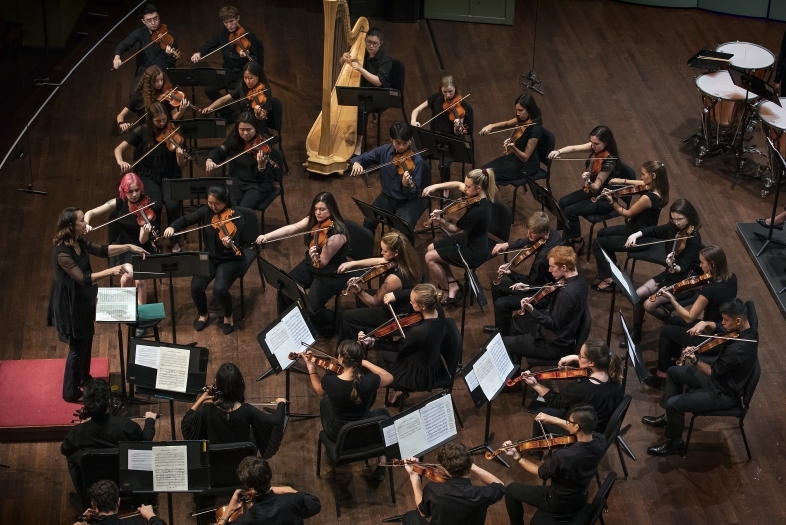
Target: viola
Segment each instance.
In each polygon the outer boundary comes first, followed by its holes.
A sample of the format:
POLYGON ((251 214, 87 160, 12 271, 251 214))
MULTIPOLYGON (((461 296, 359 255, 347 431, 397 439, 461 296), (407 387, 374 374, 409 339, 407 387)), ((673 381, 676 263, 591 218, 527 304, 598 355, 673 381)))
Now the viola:
POLYGON ((168 31, 166 24, 160 24, 158 28, 151 33, 151 39, 158 42, 162 50, 166 51, 167 46, 171 48, 174 57, 178 60, 181 56, 181 52, 177 49, 173 47, 175 39, 168 31))
POLYGON ((532 121, 529 119, 519 126, 516 126, 511 133, 509 140, 509 145, 504 147, 503 155, 507 155, 513 152, 509 149, 512 144, 522 137, 525 130, 528 126, 532 124, 532 121))
POLYGON ((270 146, 267 144, 262 144, 261 147, 256 147, 267 139, 260 134, 256 134, 254 138, 250 141, 245 143, 244 148, 244 152, 247 152, 255 157, 257 149, 263 152, 263 156, 267 157, 267 160, 274 169, 278 169, 279 165, 269 157, 271 150, 270 146))
POLYGON ((376 278, 387 274, 395 269, 396 265, 395 261, 390 261, 368 269, 360 276, 349 279, 346 289, 342 291, 342 296, 347 296, 351 286, 364 284, 376 278))
POLYGON ((187 160, 191 160, 191 156, 186 152, 184 147, 185 141, 184 137, 178 133, 173 122, 169 121, 165 127, 157 131, 155 136, 157 143, 164 142, 165 146, 169 151, 174 152, 179 148, 183 151, 183 155, 187 160))
POLYGON ((252 110, 257 118, 261 120, 266 119, 267 111, 263 108, 267 101, 265 93, 268 89, 260 82, 258 85, 248 91, 246 95, 247 100, 248 100, 252 110))
POLYGON ((484 457, 488 460, 492 460, 501 454, 506 450, 514 448, 519 452, 545 451, 557 447, 566 446, 577 442, 577 438, 575 435, 563 436, 554 436, 552 433, 534 438, 520 441, 508 446, 500 448, 493 452, 486 452, 484 457))
POLYGON ((672 285, 664 287, 659 290, 648 298, 652 302, 656 301, 658 297, 662 296, 664 291, 668 291, 673 294, 682 292, 697 288, 702 286, 711 280, 712 276, 711 272, 708 272, 699 276, 690 277, 672 285))
POLYGON ((292 351, 288 356, 290 360, 297 360, 298 358, 302 358, 306 361, 310 362, 319 367, 339 375, 344 372, 344 367, 336 359, 329 356, 319 356, 309 353, 303 352, 297 353, 292 351))
POLYGON ((222 212, 215 214, 211 220, 211 224, 223 237, 221 238, 230 237, 229 247, 234 251, 235 255, 239 257, 243 255, 241 251, 233 240, 232 240, 237 232, 237 227, 230 219, 235 214, 232 208, 225 208, 222 212))
POLYGON ((245 54, 245 56, 251 60, 255 60, 251 53, 251 43, 247 36, 249 33, 242 26, 238 25, 235 31, 229 33, 229 40, 234 42, 235 51, 239 54, 245 54))
MULTIPOLYGON (((227 517, 225 523, 234 522, 241 516, 247 504, 254 502, 257 496, 257 491, 253 488, 247 488, 249 489, 240 492, 239 499, 244 505, 242 506, 227 517)), ((216 523, 224 516, 224 514, 228 509, 228 505, 216 508, 216 523)))
POLYGON ((445 99, 442 106, 443 112, 447 112, 448 119, 453 123, 454 129, 454 133, 457 135, 464 135, 468 133, 467 125, 463 122, 466 116, 466 111, 461 104, 461 100, 464 98, 458 93, 456 93, 452 99, 445 99), (459 99, 456 103, 452 101, 457 98, 459 99))
MULTIPOLYGON (((476 203, 480 201, 483 198, 479 195, 472 197, 465 197, 457 200, 447 206, 441 210, 443 216, 447 214, 453 213, 459 211, 476 203)), ((424 226, 429 227, 431 226, 432 218, 430 218, 425 221, 424 226)))
POLYGON ((586 194, 590 192, 589 184, 594 182, 600 172, 601 172, 604 159, 610 156, 609 150, 605 150, 599 153, 591 155, 587 162, 591 162, 590 167, 590 178, 584 182, 584 187, 583 189, 586 194))
MULTIPOLYGON (((541 290, 527 300, 528 304, 535 306, 537 303, 550 295, 566 284, 566 280, 562 278, 556 282, 542 287, 541 290)), ((523 315, 527 312, 523 308, 517 311, 517 315, 523 315)))
POLYGON ((505 264, 501 270, 498 270, 498 274, 497 278, 493 280, 493 284, 499 285, 504 274, 503 270, 507 270, 515 267, 525 260, 539 251, 541 247, 545 245, 546 239, 541 238, 541 239, 519 251, 509 263, 505 264))
POLYGON ((318 222, 311 228, 311 232, 313 232, 313 237, 308 247, 317 247, 317 253, 312 256, 312 264, 314 268, 319 268, 320 266, 319 254, 327 241, 330 229, 333 227, 333 223, 332 219, 325 219, 324 221, 318 222))
POLYGON ((167 101, 172 107, 179 108, 186 101, 187 106, 196 110, 201 111, 201 109, 186 100, 185 93, 176 89, 167 81, 163 86, 160 94, 156 96, 157 101, 162 102, 167 101))
POLYGON ((152 207, 147 207, 150 203, 150 198, 146 195, 134 203, 129 201, 128 204, 129 212, 135 213, 137 220, 137 224, 141 227, 148 225, 150 226, 150 235, 154 244, 158 241, 159 234, 153 226, 152 223, 156 218, 155 212, 153 211, 152 207), (140 208, 145 208, 142 210, 138 209, 140 208))
POLYGON ((518 377, 507 379, 505 384, 510 388, 527 377, 534 377, 537 381, 546 380, 557 380, 570 379, 584 377, 590 377, 592 373, 592 370, 588 368, 557 368, 545 370, 537 373, 530 373, 522 372, 518 377))
POLYGON ((399 326, 402 328, 416 324, 423 320, 423 315, 419 311, 414 313, 391 319, 366 334, 367 337, 381 338, 396 332, 399 330, 399 326))
POLYGON ((450 474, 440 465, 432 464, 426 464, 414 461, 407 460, 393 459, 391 463, 384 466, 389 467, 397 467, 410 466, 414 472, 428 479, 433 482, 440 483, 448 482, 446 481, 451 478, 450 474))
POLYGON ((612 190, 607 190, 603 193, 591 199, 592 202, 597 202, 597 200, 609 196, 613 199, 628 195, 638 195, 648 192, 649 188, 643 185, 629 185, 631 186, 626 186, 612 190))
MULTIPOLYGON (((709 338, 704 341, 695 347, 695 351, 692 354, 704 353, 727 342, 728 339, 718 338, 709 338)), ((687 355, 684 351, 683 352, 676 362, 676 366, 681 366, 685 363, 687 355)), ((724 337, 733 338, 738 338, 740 334, 736 331, 732 331, 724 334, 724 337)))

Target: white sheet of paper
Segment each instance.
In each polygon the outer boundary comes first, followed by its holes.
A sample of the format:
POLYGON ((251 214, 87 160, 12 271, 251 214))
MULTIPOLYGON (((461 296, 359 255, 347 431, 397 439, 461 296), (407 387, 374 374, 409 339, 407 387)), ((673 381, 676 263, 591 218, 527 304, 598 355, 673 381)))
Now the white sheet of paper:
POLYGON ((473 368, 463 375, 468 388, 470 392, 475 390, 479 385, 478 378, 473 368))
POLYGON ((398 443, 398 439, 396 429, 394 424, 389 426, 383 429, 383 434, 386 446, 391 446, 398 443))
POLYGON ((503 380, 507 378, 508 374, 513 371, 514 366, 510 359, 508 353, 502 340, 502 336, 498 333, 487 346, 487 350, 486 353, 490 353, 499 377, 503 380))
POLYGON ((96 322, 136 322, 137 318, 137 292, 135 287, 121 288, 102 287, 98 289, 98 298, 96 308, 96 322))
POLYGON ((428 449, 456 435, 456 428, 450 395, 446 395, 428 404, 419 410, 422 423, 424 427, 425 439, 428 449))
POLYGON ((420 411, 416 411, 396 420, 394 423, 401 455, 401 459, 407 459, 411 457, 415 457, 428 448, 428 445, 425 438, 425 433, 421 419, 420 411))
POLYGON ((486 351, 477 359, 473 367, 480 385, 487 400, 492 400, 500 385, 501 381, 490 352, 486 351))
POLYGON ((299 308, 295 308, 284 317, 282 319, 282 323, 286 326, 291 338, 301 350, 303 349, 301 342, 314 345, 315 340, 308 327, 302 313, 299 308))
POLYGON ((128 449, 128 470, 153 471, 153 454, 152 450, 138 450, 128 449))
POLYGON ((621 271, 616 265, 609 257, 604 250, 601 249, 602 255, 606 258, 608 265, 618 284, 621 284, 625 291, 627 297, 633 297, 633 291, 628 287, 627 282, 623 275, 621 271))
POLYGON ((175 446, 156 446, 152 448, 153 478, 153 485, 154 492, 182 492, 188 490, 188 478, 187 447, 183 445, 175 446))
POLYGON ((190 350, 165 347, 159 347, 158 373, 157 371, 155 388, 163 390, 185 393, 187 383, 190 354, 190 350))
POLYGON ((158 369, 159 357, 159 346, 136 345, 134 364, 151 368, 158 369))
POLYGON ((297 352, 301 350, 295 346, 284 323, 279 323, 269 330, 265 336, 265 342, 278 361, 282 369, 287 369, 295 362, 289 359, 290 352, 297 352))

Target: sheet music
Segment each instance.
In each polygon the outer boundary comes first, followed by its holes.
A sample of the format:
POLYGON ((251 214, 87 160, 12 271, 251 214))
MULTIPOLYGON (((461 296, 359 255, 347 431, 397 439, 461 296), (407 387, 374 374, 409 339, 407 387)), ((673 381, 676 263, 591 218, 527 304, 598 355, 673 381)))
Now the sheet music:
POLYGON ((428 404, 419 410, 425 433, 425 440, 430 448, 455 435, 456 431, 455 420, 453 416, 451 400, 450 395, 446 395, 428 404))
POLYGON ((311 345, 316 341, 310 331, 302 313, 299 308, 295 308, 285 316, 282 319, 282 323, 286 326, 292 340, 297 344, 301 352, 303 348, 300 342, 304 342, 311 345))
POLYGON ((623 288, 625 292, 627 297, 630 298, 635 295, 634 291, 628 287, 628 282, 621 271, 614 262, 611 261, 611 260, 604 250, 600 249, 606 259, 609 265, 609 267, 617 284, 623 288))
POLYGON ((497 392, 501 383, 501 379, 499 376, 490 352, 486 351, 477 359, 473 367, 480 385, 487 400, 492 400, 497 392))
POLYGON ((395 425, 390 425, 382 429, 386 447, 394 445, 398 442, 397 433, 395 425))
POLYGON ((487 346, 487 353, 491 354, 492 359, 495 365, 498 374, 501 380, 505 380, 510 372, 512 372, 514 368, 504 344, 501 335, 498 333, 487 346))
POLYGON ((137 322, 137 291, 135 287, 119 288, 103 287, 98 289, 98 299, 96 309, 96 322, 137 322))
POLYGON ((463 374, 466 383, 469 391, 472 392, 480 385, 475 372, 474 369, 470 369, 469 371, 463 374))
POLYGON ((420 411, 416 411, 396 420, 394 423, 401 455, 401 459, 405 459, 418 456, 422 451, 427 450, 428 446, 421 418, 420 411))
POLYGON ((134 364, 151 368, 158 369, 159 355, 159 346, 137 345, 135 351, 135 357, 134 364))
POLYGON ((283 317, 280 322, 267 332, 265 336, 265 342, 278 361, 282 369, 287 369, 295 363, 288 358, 290 353, 299 353, 307 349, 300 342, 305 342, 309 344, 314 344, 315 340, 309 329, 299 308, 296 307, 283 317))
POLYGON ((153 454, 152 450, 140 450, 128 449, 128 470, 153 471, 153 454))
POLYGON ((154 492, 182 492, 188 490, 188 477, 187 446, 183 445, 175 446, 154 446, 152 450, 153 476, 153 486, 154 492))
POLYGON ((399 448, 402 459, 421 456, 423 452, 456 435, 456 426, 452 408, 451 396, 447 394, 427 404, 422 408, 396 420, 393 425, 382 430, 387 446, 398 443, 399 448))
POLYGON ((187 384, 190 355, 190 351, 186 349, 182 349, 166 347, 159 347, 158 371, 156 377, 156 381, 155 388, 163 390, 185 393, 187 384))

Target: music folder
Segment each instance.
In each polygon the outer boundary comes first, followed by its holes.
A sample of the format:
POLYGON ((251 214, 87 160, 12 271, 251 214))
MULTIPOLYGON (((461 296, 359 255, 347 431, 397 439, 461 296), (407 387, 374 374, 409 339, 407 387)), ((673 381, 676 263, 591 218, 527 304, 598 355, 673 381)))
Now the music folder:
POLYGON ((187 402, 192 402, 206 384, 208 358, 209 352, 207 348, 138 339, 131 339, 129 343, 127 374, 128 382, 134 384, 140 394, 187 402))

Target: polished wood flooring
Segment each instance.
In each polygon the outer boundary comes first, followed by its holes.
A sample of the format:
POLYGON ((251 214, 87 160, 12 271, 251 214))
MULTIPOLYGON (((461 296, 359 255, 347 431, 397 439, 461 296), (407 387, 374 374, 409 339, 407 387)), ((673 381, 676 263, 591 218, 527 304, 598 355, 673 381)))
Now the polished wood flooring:
MULTIPOLYGON (((642 415, 659 413, 659 393, 633 382, 627 386, 634 399, 627 420, 633 425, 626 438, 639 460, 627 460, 630 479, 619 479, 610 498, 606 523, 762 524, 786 521, 783 489, 785 421, 783 349, 786 325, 734 231, 734 223, 767 215, 771 202, 760 199, 758 181, 745 180, 732 192, 725 158, 710 159, 700 169, 693 165, 694 148, 679 141, 698 129, 699 107, 694 78, 699 72, 685 66, 686 59, 703 46, 738 40, 757 43, 777 52, 784 28, 781 23, 719 15, 703 11, 651 8, 604 0, 564 0, 540 4, 535 67, 547 96, 538 97, 546 126, 556 134, 558 147, 584 141, 592 127, 603 123, 613 128, 623 160, 635 168, 651 158, 665 162, 671 179, 671 198, 689 198, 702 213, 704 242, 721 244, 740 283, 740 298, 756 301, 760 320, 762 379, 745 423, 754 459, 748 464, 736 421, 700 419, 689 457, 648 458, 645 448, 661 439, 661 433, 640 425, 642 415)), ((51 278, 50 242, 57 213, 66 206, 94 207, 113 196, 119 173, 111 153, 118 140, 108 134, 115 116, 127 99, 131 71, 109 72, 114 45, 139 24, 132 16, 90 55, 38 117, 29 131, 29 157, 8 163, 0 178, 0 209, 6 219, 0 225, 0 287, 3 291, 0 313, 4 325, 0 349, 1 360, 64 357, 66 350, 44 323, 51 278), (16 193, 30 178, 47 196, 16 193)), ((436 90, 441 76, 451 72, 464 92, 471 92, 478 127, 512 117, 512 100, 521 92, 515 76, 531 70, 535 0, 517 2, 514 27, 435 21, 431 24, 446 70, 440 70, 426 22, 406 25, 374 20, 385 32, 385 48, 407 65, 406 106, 410 110, 436 90)), ((360 179, 308 176, 300 166, 305 160, 304 139, 318 112, 322 49, 322 10, 319 2, 281 0, 264 2, 238 1, 243 21, 264 39, 267 72, 284 108, 284 146, 291 171, 285 182, 290 217, 303 217, 315 192, 333 191, 349 220, 362 220, 349 197, 353 195, 370 202, 378 190, 377 183, 368 190, 360 179)), ((72 523, 67 497, 72 485, 57 443, 0 444, 0 462, 11 464, 11 470, 0 470, 0 520, 4 523, 72 523)), ((194 341, 210 349, 210 375, 222 362, 235 361, 246 375, 250 400, 269 400, 284 394, 284 376, 253 381, 267 366, 255 337, 274 316, 273 291, 263 292, 257 271, 253 267, 246 277, 246 320, 237 319, 238 331, 226 338, 215 324, 196 334, 191 327, 194 313, 185 279, 176 283, 178 342, 194 341)), ((324 510, 308 523, 332 523, 335 519, 334 499, 326 476, 315 478, 315 459, 319 424, 314 420, 290 424, 285 443, 272 461, 275 480, 318 495, 324 510)), ((370 472, 361 465, 341 469, 353 498, 342 505, 344 519, 366 524, 413 507, 412 491, 402 472, 395 473, 399 504, 392 508, 386 486, 370 483, 370 472)), ((174 0, 160 2, 161 13, 187 56, 219 26, 215 14, 222 2, 188 3, 174 0)), ((495 403, 492 424, 496 442, 528 435, 532 416, 520 409, 520 395, 505 394, 495 403)), ((454 393, 466 425, 458 438, 469 446, 482 441, 485 412, 475 410, 461 380, 454 393)), ((490 306, 482 314, 477 307, 469 312, 464 353, 465 363, 486 339, 480 328, 493 320, 490 306)), ((119 383, 115 328, 98 326, 93 354, 112 358, 113 382, 119 383)), ((5 127, 2 152, 49 92, 40 88, 5 127)), ((564 162, 555 166, 551 184, 558 198, 577 187, 579 169, 564 162)), ((292 267, 302 256, 300 245, 286 241, 268 246, 267 257, 282 268, 292 267)), ((594 321, 591 337, 605 338, 610 296, 591 292, 590 301, 594 321)), ((305 381, 294 377, 291 397, 295 410, 317 412, 319 401, 305 381)), ((479 457, 477 461, 507 482, 538 483, 521 469, 508 470, 479 457)), ((479 165, 499 154, 502 137, 476 139, 476 154, 479 165)), ((654 360, 660 323, 649 318, 644 327, 644 357, 654 360)), ((513 237, 521 235, 525 217, 537 209, 531 198, 521 194, 513 237)), ((176 523, 187 523, 186 513, 193 509, 190 495, 174 496, 176 523)), ((489 512, 487 524, 508 523, 504 505, 496 504, 489 512)), ((284 224, 280 203, 267 210, 268 229, 284 224)), ((613 452, 602 462, 601 471, 623 473, 613 452)), ((167 417, 157 423, 157 440, 171 437, 167 417)), ((581 264, 581 274, 592 283, 596 274, 594 261, 581 264)), ((479 271, 486 292, 495 266, 490 262, 479 271)), ((634 279, 638 284, 653 274, 654 268, 641 264, 634 279)), ((62 61, 61 76, 81 57, 73 53, 62 61)), ((383 116, 382 130, 400 115, 392 111, 383 116)), ((162 340, 171 340, 170 317, 163 325, 162 340)), ((175 409, 177 422, 189 406, 179 402, 175 409)), ((513 192, 505 187, 499 198, 510 204, 513 192)), ((83 53, 92 45, 87 38, 73 51, 83 53)), ((612 344, 616 352, 620 329, 615 322, 612 344)), ((422 251, 430 240, 422 238, 416 247, 422 251)), ((460 320, 460 309, 448 313, 460 320)), ((164 499, 159 514, 167 516, 164 499)), ((1 410, 25 410, 6 405, 1 410)))

